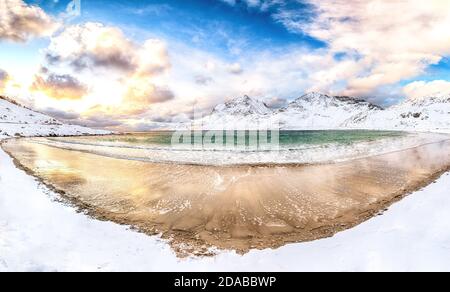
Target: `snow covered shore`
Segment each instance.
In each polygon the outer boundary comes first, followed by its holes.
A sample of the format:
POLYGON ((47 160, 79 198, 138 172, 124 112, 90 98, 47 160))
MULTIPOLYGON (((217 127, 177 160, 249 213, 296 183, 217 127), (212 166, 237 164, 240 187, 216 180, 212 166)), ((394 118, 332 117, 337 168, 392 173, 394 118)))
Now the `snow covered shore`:
POLYGON ((309 243, 291 244, 276 250, 253 251, 243 256, 238 255, 233 252, 222 252, 217 257, 179 259, 165 242, 156 237, 150 237, 130 230, 126 227, 114 223, 97 221, 75 211, 72 207, 56 202, 58 197, 24 172, 16 168, 8 155, 0 150, 0 271, 183 271, 384 271, 450 271, 450 198, 447 193, 450 186, 450 175, 446 174, 435 183, 397 203, 382 216, 376 217, 357 227, 338 234, 334 237, 309 243))
POLYGON ((64 124, 53 118, 43 114, 31 110, 17 104, 12 101, 0 96, 0 139, 4 138, 13 137, 47 136, 64 136, 87 135, 99 135, 112 133, 109 131, 101 130, 97 130, 76 125, 70 125, 64 124))

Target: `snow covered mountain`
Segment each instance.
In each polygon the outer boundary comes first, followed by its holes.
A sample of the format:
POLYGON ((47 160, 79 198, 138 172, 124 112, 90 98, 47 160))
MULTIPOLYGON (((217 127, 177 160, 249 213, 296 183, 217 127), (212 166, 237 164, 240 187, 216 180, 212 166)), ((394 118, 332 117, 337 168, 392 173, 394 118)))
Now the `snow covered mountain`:
POLYGON ((258 100, 253 99, 248 96, 243 96, 245 97, 240 97, 232 100, 226 103, 217 105, 211 114, 237 116, 260 115, 264 115, 271 114, 272 112, 265 103, 258 100))
POLYGON ((308 93, 291 102, 288 106, 275 110, 270 108, 264 103, 246 96, 235 99, 215 107, 211 114, 205 117, 200 121, 195 121, 196 126, 201 122, 203 129, 223 129, 240 128, 257 129, 260 125, 273 124, 279 124, 280 129, 291 130, 299 130, 338 129, 352 125, 358 121, 364 121, 371 113, 376 112, 383 111, 383 109, 366 101, 349 97, 344 97, 330 96, 317 93, 308 93))
POLYGON ((199 120, 194 121, 194 127, 213 130, 247 128, 252 129, 256 129, 259 127, 259 123, 265 123, 274 118, 274 112, 262 101, 251 98, 247 96, 243 96, 222 104, 220 104, 215 107, 210 115, 206 116, 199 120))
POLYGON ((89 128, 73 125, 66 125, 51 117, 31 110, 20 105, 9 99, 0 96, 0 139, 8 137, 43 136, 61 136, 102 134, 106 134, 111 132, 100 130, 94 130, 89 128))
POLYGON ((279 123, 281 129, 288 130, 314 130, 337 129, 375 129, 421 131, 441 130, 450 132, 450 95, 442 95, 434 97, 426 97, 419 100, 407 100, 397 105, 385 109, 361 99, 344 96, 331 96, 318 93, 308 93, 296 99, 285 107, 277 110, 271 109, 263 102, 246 96, 235 99, 215 107, 211 114, 194 122, 195 125, 207 129, 228 129, 239 128, 255 129, 265 123, 279 123))
POLYGON ((278 110, 275 114, 280 121, 283 129, 335 129, 344 127, 347 125, 365 120, 368 116, 375 112, 383 111, 382 108, 362 100, 344 96, 330 96, 317 93, 309 93, 298 98, 292 102, 285 108, 278 110))
POLYGON ((367 116, 369 117, 365 120, 355 125, 361 128, 374 129, 380 128, 384 129, 401 130, 430 131, 450 131, 450 95, 439 95, 441 96, 426 97, 414 100, 407 100, 397 105, 393 106, 382 112, 367 116))

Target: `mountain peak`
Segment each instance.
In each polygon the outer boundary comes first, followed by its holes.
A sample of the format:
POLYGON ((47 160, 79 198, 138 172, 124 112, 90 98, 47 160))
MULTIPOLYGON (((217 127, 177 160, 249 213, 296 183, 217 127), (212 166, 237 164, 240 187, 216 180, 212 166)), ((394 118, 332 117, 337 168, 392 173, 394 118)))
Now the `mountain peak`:
POLYGON ((439 103, 450 103, 450 93, 438 93, 427 96, 426 96, 419 98, 412 98, 405 100, 403 104, 409 104, 419 106, 429 105, 439 103))
POLYGON ((303 107, 311 105, 316 105, 316 106, 320 105, 326 107, 337 107, 343 105, 357 105, 367 107, 370 109, 374 109, 383 110, 380 106, 375 105, 363 99, 347 96, 333 96, 316 92, 311 92, 305 94, 298 98, 293 101, 289 106, 294 107, 303 107))
POLYGON ((214 108, 213 113, 221 113, 231 115, 241 115, 239 114, 247 115, 254 114, 265 115, 270 113, 271 111, 265 103, 257 99, 252 98, 245 94, 244 96, 233 99, 225 103, 219 105, 214 108))
POLYGON ((310 100, 326 99, 331 97, 328 95, 317 92, 309 92, 303 95, 299 98, 297 99, 310 100))

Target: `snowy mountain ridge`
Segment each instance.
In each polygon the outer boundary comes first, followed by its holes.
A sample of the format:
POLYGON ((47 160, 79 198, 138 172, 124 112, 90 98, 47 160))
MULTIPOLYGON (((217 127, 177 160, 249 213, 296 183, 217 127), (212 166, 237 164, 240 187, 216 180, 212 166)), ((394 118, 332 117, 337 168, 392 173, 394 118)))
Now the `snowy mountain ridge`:
POLYGON ((382 109, 381 107, 377 106, 366 101, 362 99, 359 99, 347 96, 331 96, 314 92, 308 93, 296 99, 289 104, 287 108, 292 107, 307 105, 308 106, 312 104, 314 105, 327 106, 325 107, 332 106, 339 106, 339 104, 355 105, 367 107, 371 109, 382 109))
POLYGON ((414 106, 424 106, 439 103, 450 103, 450 94, 436 94, 438 95, 426 96, 419 99, 412 99, 404 101, 402 104, 408 104, 414 106))
POLYGON ((385 109, 362 99, 345 96, 331 96, 313 92, 304 95, 294 100, 281 109, 271 109, 263 102, 247 96, 237 98, 216 106, 210 115, 204 117, 200 120, 195 121, 194 124, 200 125, 204 129, 223 129, 240 128, 255 129, 263 123, 277 122, 282 130, 322 130, 345 129, 367 129, 421 131, 450 131, 450 95, 439 95, 412 100, 407 100, 397 105, 385 109))
POLYGON ((46 136, 62 136, 107 134, 110 133, 109 131, 97 130, 75 125, 70 125, 64 124, 54 118, 27 108, 10 99, 0 96, 0 139, 10 137, 46 136))
POLYGON ((263 102, 259 100, 250 98, 249 96, 245 95, 245 96, 237 98, 225 103, 217 105, 212 112, 212 114, 229 115, 252 115, 250 114, 266 115, 272 113, 271 109, 263 102))

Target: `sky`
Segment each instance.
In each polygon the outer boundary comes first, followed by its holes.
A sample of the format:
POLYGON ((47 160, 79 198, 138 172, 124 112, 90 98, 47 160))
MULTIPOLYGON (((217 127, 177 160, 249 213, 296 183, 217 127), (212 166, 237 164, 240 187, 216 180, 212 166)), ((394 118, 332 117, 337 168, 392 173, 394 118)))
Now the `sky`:
POLYGON ((450 92, 450 0, 253 0, 138 0, 134 1, 116 0, 0 0, 0 93, 16 99, 27 105, 65 121, 95 127, 123 130, 141 130, 150 129, 159 123, 188 121, 192 117, 193 109, 206 114, 218 103, 244 95, 248 95, 266 102, 269 106, 280 107, 305 93, 314 91, 332 95, 346 95, 363 98, 386 107, 408 99, 418 99, 450 92))

